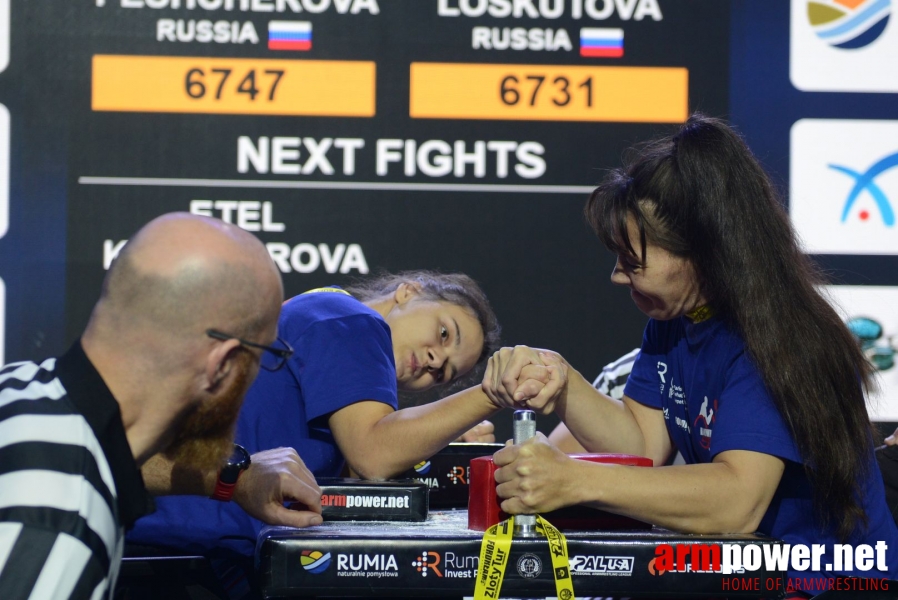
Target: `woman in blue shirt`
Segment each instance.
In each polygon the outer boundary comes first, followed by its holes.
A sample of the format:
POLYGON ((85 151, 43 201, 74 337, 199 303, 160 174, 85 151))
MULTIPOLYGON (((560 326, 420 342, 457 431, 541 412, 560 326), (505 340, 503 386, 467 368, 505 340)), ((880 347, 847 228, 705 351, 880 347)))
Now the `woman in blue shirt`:
POLYGON ((612 172, 590 196, 585 215, 605 245, 618 256, 611 282, 628 288, 635 305, 650 317, 640 352, 620 402, 602 395, 557 354, 523 348, 503 349, 492 357, 483 385, 489 396, 508 405, 524 403, 540 411, 555 409, 579 442, 592 452, 620 452, 648 456, 659 466, 677 449, 682 453, 687 465, 647 469, 591 464, 569 459, 541 437, 528 444, 504 449, 496 454, 498 492, 508 513, 533 513, 584 502, 673 529, 695 533, 759 531, 792 544, 824 544, 827 552, 820 564, 832 563, 833 544, 887 544, 886 564, 867 572, 856 566, 841 572, 790 572, 790 576, 823 578, 836 575, 895 578, 898 574, 898 532, 884 502, 883 484, 873 456, 873 435, 864 400, 872 370, 847 328, 816 287, 820 280, 812 262, 802 252, 773 185, 740 137, 722 121, 693 115, 675 135, 647 144, 626 169, 612 172), (541 391, 517 384, 520 368, 528 363, 544 363, 561 373, 541 391))
MULTIPOLYGON (((498 346, 499 325, 484 293, 472 279, 462 274, 415 271, 373 278, 348 288, 318 288, 285 301, 278 322, 278 335, 295 350, 282 369, 261 372, 247 393, 237 421, 235 441, 252 454, 254 463, 272 449, 290 462, 283 449, 297 456, 309 478, 339 476, 345 464, 362 478, 379 479, 397 475, 433 454, 499 409, 477 386, 429 404, 398 410, 398 390, 413 392, 458 380, 498 346)), ((246 503, 224 502, 201 496, 171 496, 157 499, 157 512, 140 520, 127 538, 133 544, 160 546, 189 552, 252 555, 256 537, 270 513, 246 512, 246 503)), ((145 468, 144 477, 151 483, 172 473, 164 468, 157 472, 145 468)), ((284 512, 279 504, 270 510, 284 512)))

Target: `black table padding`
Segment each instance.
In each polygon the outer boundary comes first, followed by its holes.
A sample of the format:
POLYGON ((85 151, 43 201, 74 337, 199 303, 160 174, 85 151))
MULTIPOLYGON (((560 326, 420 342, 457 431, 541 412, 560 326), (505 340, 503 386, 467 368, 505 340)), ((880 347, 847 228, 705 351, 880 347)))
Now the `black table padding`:
MULTIPOLYGON (((425 523, 373 522, 351 522, 329 523, 306 529, 274 527, 263 530, 256 549, 261 587, 266 598, 284 598, 306 596, 472 596, 483 534, 467 529, 467 511, 432 511, 425 523)), ((652 568, 658 544, 773 544, 775 540, 751 535, 696 536, 655 529, 638 531, 566 532, 574 590, 577 596, 650 596, 654 598, 779 598, 779 594, 765 590, 766 585, 784 584, 784 573, 764 570, 724 575, 720 572, 670 571, 661 573, 652 568)), ((501 593, 502 597, 535 597, 556 596, 552 567, 547 540, 541 539, 514 539, 501 593)))

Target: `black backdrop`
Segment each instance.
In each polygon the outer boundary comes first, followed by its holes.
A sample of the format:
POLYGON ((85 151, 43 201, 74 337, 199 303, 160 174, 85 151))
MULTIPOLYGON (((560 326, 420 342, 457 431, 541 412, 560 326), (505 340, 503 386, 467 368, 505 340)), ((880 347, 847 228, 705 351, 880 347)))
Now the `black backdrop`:
MULTIPOLYGON (((618 118, 604 121, 465 119, 419 119, 409 116, 411 63, 456 63, 488 65, 533 65, 537 73, 554 75, 574 66, 687 68, 689 109, 732 118, 781 182, 788 177, 788 128, 797 117, 812 116, 821 94, 797 94, 788 83, 788 3, 780 1, 660 0, 586 0, 590 9, 574 19, 576 1, 517 1, 521 16, 448 16, 464 8, 505 5, 500 0, 234 0, 226 11, 225 1, 151 0, 11 0, 10 64, 0 75, 0 100, 11 114, 10 228, 0 243, 0 274, 6 286, 5 359, 35 359, 64 351, 85 325, 112 250, 146 221, 164 212, 203 207, 222 217, 216 201, 240 201, 250 224, 264 220, 251 212, 267 206, 269 222, 283 224, 283 231, 257 231, 261 240, 297 257, 282 260, 287 295, 385 270, 425 268, 466 272, 483 284, 499 316, 507 344, 525 343, 559 350, 587 376, 639 343, 645 320, 623 291, 608 284, 612 261, 585 225, 581 213, 586 193, 632 144, 671 127, 669 123, 618 118), (97 55, 310 61, 370 61, 376 65, 375 115, 371 117, 92 111, 93 57, 97 55), (522 177, 511 152, 507 177, 499 177, 496 153, 487 150, 484 177, 476 177, 469 163, 463 176, 405 175, 402 162, 390 164, 387 175, 377 175, 377 139, 459 142, 471 153, 477 141, 536 142, 545 168, 538 177, 522 177), (352 176, 344 173, 341 150, 326 152, 335 173, 277 174, 238 170, 238 140, 241 136, 258 145, 260 138, 364 139, 352 176), (156 34, 162 20, 237 22, 240 31, 250 22, 259 43, 171 42, 156 34), (567 33, 571 48, 504 50, 471 47, 474 27, 517 28, 567 33), (275 20, 311 22, 313 45, 309 51, 268 50, 268 22, 275 20), (582 57, 580 53, 580 28, 617 28, 624 32, 624 55, 620 58, 582 57), (545 14, 554 6, 564 6, 558 19, 545 14)), ((884 119, 897 116, 885 95, 852 95, 851 101, 884 119)), ((830 264, 854 274, 867 270, 883 276, 872 260, 829 257, 830 264)), ((447 103, 474 93, 474 89, 446 89, 447 103)), ((300 165, 308 158, 308 148, 300 145, 300 165)))

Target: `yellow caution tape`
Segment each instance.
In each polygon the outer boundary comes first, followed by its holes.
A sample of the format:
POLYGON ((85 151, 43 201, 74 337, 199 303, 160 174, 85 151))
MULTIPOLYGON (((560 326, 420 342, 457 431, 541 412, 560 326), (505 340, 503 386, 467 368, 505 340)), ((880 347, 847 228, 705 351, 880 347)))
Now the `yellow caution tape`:
MULTIPOLYGON (((504 578, 511 547, 514 527, 514 516, 507 520, 491 527, 485 532, 482 543, 477 578, 475 582, 474 600, 498 599, 504 578)), ((537 516, 536 531, 547 539, 549 546, 557 595, 560 600, 575 600, 572 584, 566 540, 561 532, 542 517, 537 516)))
POLYGON ((498 599, 508 561, 512 538, 514 516, 489 528, 484 535, 481 547, 477 578, 475 582, 474 600, 498 599))
POLYGON ((549 544, 557 595, 560 600, 571 600, 575 599, 570 572, 570 565, 565 536, 549 522, 537 515, 536 531, 545 536, 549 544))

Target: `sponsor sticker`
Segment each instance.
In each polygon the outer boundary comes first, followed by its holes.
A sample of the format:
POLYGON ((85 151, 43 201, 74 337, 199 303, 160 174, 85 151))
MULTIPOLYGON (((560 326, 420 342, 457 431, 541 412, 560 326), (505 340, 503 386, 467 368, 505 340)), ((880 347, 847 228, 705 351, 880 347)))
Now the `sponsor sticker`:
POLYGON ((322 506, 340 508, 352 508, 381 509, 385 510, 396 509, 403 512, 410 507, 411 496, 407 494, 381 495, 364 494, 322 494, 321 501, 322 506))
POLYGON ((636 558, 629 556, 578 555, 571 557, 570 563, 571 567, 571 574, 579 576, 631 576, 636 558))
POLYGON ((895 365, 895 349, 898 345, 898 313, 895 309, 898 304, 898 287, 888 286, 831 286, 823 286, 823 291, 855 335, 859 338, 866 355, 877 368, 877 377, 878 389, 871 393, 867 408, 873 421, 898 421, 898 369, 895 365), (865 331, 861 328, 873 324, 877 330, 872 332, 865 331))
POLYGON ((791 128, 790 215, 806 252, 821 254, 898 254, 898 239, 895 212, 898 207, 898 121, 801 119, 791 128))
POLYGON ((898 92, 898 70, 891 67, 898 52, 898 29, 891 23, 896 4, 891 0, 791 0, 790 53, 790 78, 795 88, 806 91, 883 92, 898 92))
POLYGON ((516 563, 517 572, 522 578, 529 579, 535 579, 542 573, 542 562, 539 557, 533 554, 528 553, 521 556, 516 563))

